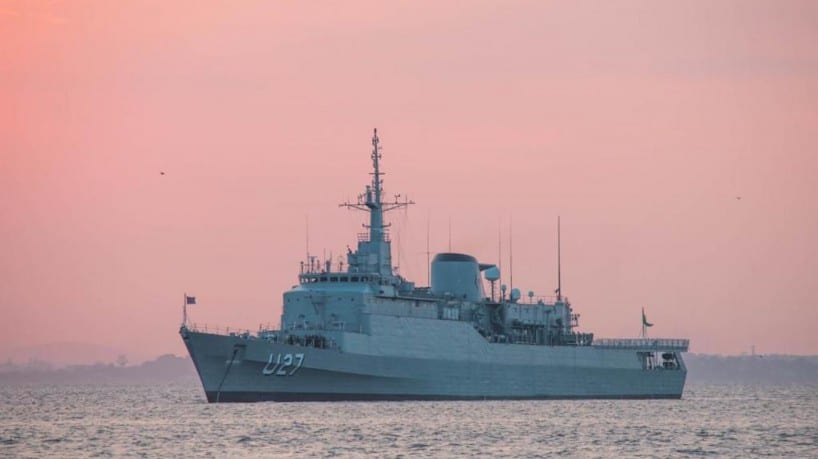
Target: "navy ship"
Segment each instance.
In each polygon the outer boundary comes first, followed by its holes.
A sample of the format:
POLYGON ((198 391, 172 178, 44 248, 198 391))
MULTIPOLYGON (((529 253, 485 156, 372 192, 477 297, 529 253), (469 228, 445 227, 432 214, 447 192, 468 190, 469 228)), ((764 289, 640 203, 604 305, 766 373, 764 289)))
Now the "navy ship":
POLYGON ((681 398, 687 371, 682 355, 689 347, 688 339, 648 338, 644 331, 640 339, 596 339, 592 333, 577 332, 578 315, 559 287, 554 297, 521 296, 519 290, 496 285, 501 276, 498 266, 462 253, 438 253, 431 262, 429 286, 419 286, 399 275, 392 263, 390 236, 384 213, 413 204, 407 198, 385 201, 377 129, 372 137, 372 180, 357 200, 340 205, 368 213, 367 232, 357 235, 357 248, 346 253, 346 262, 331 263, 311 257, 301 262, 298 284, 283 294, 283 311, 278 328, 253 331, 214 331, 187 323, 186 315, 179 332, 192 358, 209 402, 372 400, 592 399, 681 398))

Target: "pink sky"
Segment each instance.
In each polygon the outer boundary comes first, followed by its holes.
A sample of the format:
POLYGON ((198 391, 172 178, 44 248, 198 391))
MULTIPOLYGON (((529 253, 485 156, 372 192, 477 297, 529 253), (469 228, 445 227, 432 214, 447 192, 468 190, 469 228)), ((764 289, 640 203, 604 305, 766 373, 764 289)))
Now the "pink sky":
POLYGON ((392 214, 394 240, 399 231, 401 273, 425 284, 425 232, 430 220, 432 251, 446 251, 450 218, 453 249, 496 262, 498 226, 514 221, 514 287, 546 294, 556 287, 555 219, 562 218, 563 289, 581 316, 581 329, 608 337, 635 336, 644 306, 658 336, 691 338, 693 352, 733 354, 747 352, 817 354, 818 348, 818 3, 746 1, 672 2, 212 2, 6 1, 0 8, 0 356, 14 356, 18 348, 54 343, 93 343, 124 350, 133 361, 184 349, 177 334, 184 291, 200 300, 190 311, 195 322, 256 329, 259 323, 278 323, 282 292, 295 283, 309 215, 312 252, 342 254, 365 218, 336 206, 361 191, 368 178, 371 129, 380 128, 388 193, 406 193, 418 203, 407 213, 392 214))

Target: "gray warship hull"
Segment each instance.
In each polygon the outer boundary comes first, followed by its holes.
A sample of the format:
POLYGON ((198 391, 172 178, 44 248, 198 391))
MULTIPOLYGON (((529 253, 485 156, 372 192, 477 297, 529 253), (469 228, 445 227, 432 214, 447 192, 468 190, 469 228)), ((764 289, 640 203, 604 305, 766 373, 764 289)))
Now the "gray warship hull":
POLYGON ((554 399, 677 399, 681 397, 687 371, 679 355, 676 368, 646 367, 640 353, 670 349, 667 342, 652 340, 632 346, 542 346, 488 342, 464 322, 410 319, 384 316, 372 320, 379 322, 377 329, 394 331, 383 335, 343 332, 330 332, 339 346, 330 348, 276 342, 247 334, 217 334, 183 328, 181 334, 197 369, 209 402, 387 400, 554 399))
MULTIPOLYGON (((399 274, 392 262, 389 229, 383 214, 415 203, 406 197, 385 202, 380 160, 382 156, 376 129, 372 139, 372 181, 356 199, 340 205, 369 214, 368 231, 357 235, 357 249, 347 246, 346 257, 320 260, 309 254, 300 264, 298 283, 284 293, 280 329, 251 332, 215 333, 188 326, 186 308, 180 333, 192 358, 209 401, 420 400, 575 398, 681 398, 687 370, 680 355, 688 349, 688 339, 646 339, 649 323, 642 309, 642 339, 595 340, 593 333, 577 331, 579 316, 562 292, 559 262, 559 218, 557 228, 557 288, 555 297, 542 297, 529 290, 527 302, 523 302, 520 289, 503 285, 499 267, 463 253, 438 253, 430 264, 429 286, 419 287, 399 274), (490 284, 488 295, 483 282, 490 284)), ((184 308, 196 298, 185 296, 184 308)))

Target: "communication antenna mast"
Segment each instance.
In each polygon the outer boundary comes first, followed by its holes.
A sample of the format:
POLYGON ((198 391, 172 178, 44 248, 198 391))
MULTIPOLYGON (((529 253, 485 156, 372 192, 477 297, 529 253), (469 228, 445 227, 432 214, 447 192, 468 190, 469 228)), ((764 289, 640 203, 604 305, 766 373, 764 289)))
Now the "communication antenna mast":
POLYGON ((448 251, 451 252, 451 216, 449 216, 448 225, 448 251))
POLYGON ((309 218, 308 214, 306 215, 305 216, 305 233, 306 255, 306 260, 308 261, 310 260, 309 239, 309 218))
POLYGON ((498 260, 500 275, 499 281, 502 286, 503 267, 502 260, 503 260, 502 247, 502 240, 501 227, 502 223, 501 220, 498 220, 498 260))
POLYGON ((509 284, 511 289, 513 290, 513 257, 512 234, 512 219, 510 216, 509 223, 509 284))
POLYGON ((427 286, 431 287, 430 274, 430 220, 428 212, 427 214, 426 248, 427 268, 427 286))
POLYGON ((557 297, 557 301, 562 301, 561 282, 561 252, 560 229, 560 216, 558 216, 557 225, 557 241, 558 245, 557 249, 558 257, 558 278, 557 297))

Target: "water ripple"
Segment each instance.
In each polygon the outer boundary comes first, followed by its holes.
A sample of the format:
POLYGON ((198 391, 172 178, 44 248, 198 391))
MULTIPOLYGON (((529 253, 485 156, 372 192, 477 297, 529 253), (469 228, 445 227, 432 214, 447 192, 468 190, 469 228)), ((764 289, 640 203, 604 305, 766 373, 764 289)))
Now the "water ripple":
POLYGON ((0 457, 312 457, 669 457, 818 457, 818 387, 690 386, 683 400, 637 401, 553 401, 274 403, 207 405, 198 386, 48 386, 0 387, 0 457))

